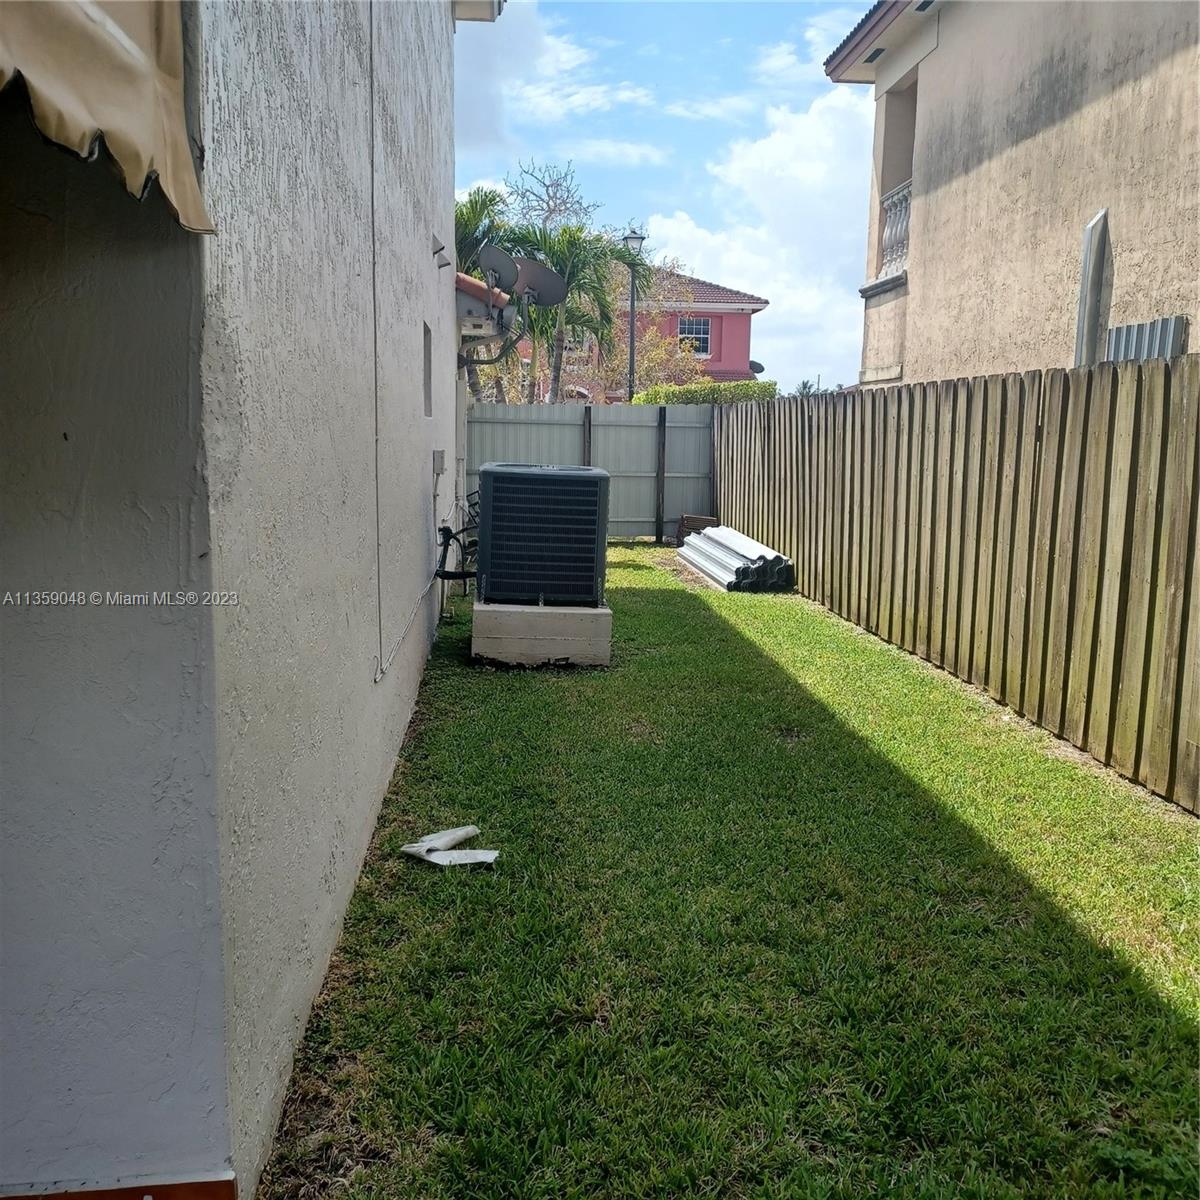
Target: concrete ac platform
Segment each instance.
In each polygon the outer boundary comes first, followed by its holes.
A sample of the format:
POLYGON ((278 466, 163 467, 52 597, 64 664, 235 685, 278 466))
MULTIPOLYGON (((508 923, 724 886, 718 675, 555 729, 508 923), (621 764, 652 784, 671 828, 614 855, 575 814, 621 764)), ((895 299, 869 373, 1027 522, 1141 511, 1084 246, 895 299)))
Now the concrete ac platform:
POLYGON ((473 606, 472 656, 497 662, 527 666, 550 665, 609 666, 611 657, 612 610, 607 607, 548 606, 484 603, 477 600, 473 606))

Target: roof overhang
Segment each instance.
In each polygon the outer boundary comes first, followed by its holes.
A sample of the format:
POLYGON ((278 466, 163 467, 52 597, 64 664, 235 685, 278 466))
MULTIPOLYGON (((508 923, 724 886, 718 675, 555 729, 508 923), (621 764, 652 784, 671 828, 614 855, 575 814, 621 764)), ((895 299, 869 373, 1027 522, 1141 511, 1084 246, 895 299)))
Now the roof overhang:
POLYGON ((506 0, 452 0, 452 16, 455 21, 471 21, 494 22, 500 15, 503 10, 506 0))
POLYGON ((494 340, 510 333, 517 316, 517 310, 509 295, 497 288, 489 288, 485 282, 460 272, 455 275, 455 299, 461 344, 476 344, 494 340))
POLYGON ((767 302, 751 304, 742 303, 703 302, 680 300, 667 300, 643 302, 639 299, 638 304, 639 309, 655 311, 672 312, 697 316, 726 313, 747 313, 752 314, 763 310, 768 306, 767 302))
POLYGON ((498 288, 490 288, 484 281, 477 279, 462 272, 457 272, 455 276, 455 286, 457 291, 463 293, 478 302, 489 306, 502 308, 508 305, 511 299, 509 295, 498 288))
POLYGON ((906 41, 918 27, 934 16, 946 0, 878 0, 824 62, 825 74, 834 82, 872 83, 876 82, 876 68, 887 65, 889 53, 906 41))

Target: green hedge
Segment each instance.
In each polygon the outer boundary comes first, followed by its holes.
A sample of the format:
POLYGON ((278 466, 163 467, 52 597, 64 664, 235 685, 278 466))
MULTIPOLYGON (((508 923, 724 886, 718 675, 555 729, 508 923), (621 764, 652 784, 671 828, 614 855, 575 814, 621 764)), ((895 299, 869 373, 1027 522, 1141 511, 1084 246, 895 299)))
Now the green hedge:
POLYGON ((656 385, 636 394, 633 399, 633 404, 652 405, 700 404, 704 403, 723 404, 753 401, 773 401, 777 395, 777 384, 773 381, 747 380, 745 381, 721 382, 708 381, 682 385, 656 385))

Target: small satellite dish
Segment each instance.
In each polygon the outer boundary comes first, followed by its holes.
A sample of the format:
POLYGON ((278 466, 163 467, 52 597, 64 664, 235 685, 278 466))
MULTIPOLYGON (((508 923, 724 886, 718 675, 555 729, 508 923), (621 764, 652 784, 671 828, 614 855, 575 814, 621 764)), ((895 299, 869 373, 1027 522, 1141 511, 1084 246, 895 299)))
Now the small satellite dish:
POLYGON ((483 271, 494 276, 496 286, 506 292, 511 292, 518 279, 518 268, 512 257, 498 247, 489 244, 483 246, 478 253, 478 264, 483 271))
POLYGON ((749 369, 756 375, 761 374, 764 370, 764 366, 755 360, 750 360, 749 364, 749 369))
POLYGON ((546 307, 552 307, 560 304, 566 299, 567 288, 563 279, 551 269, 533 260, 517 256, 513 260, 518 268, 518 275, 512 291, 514 295, 525 295, 530 303, 546 307))

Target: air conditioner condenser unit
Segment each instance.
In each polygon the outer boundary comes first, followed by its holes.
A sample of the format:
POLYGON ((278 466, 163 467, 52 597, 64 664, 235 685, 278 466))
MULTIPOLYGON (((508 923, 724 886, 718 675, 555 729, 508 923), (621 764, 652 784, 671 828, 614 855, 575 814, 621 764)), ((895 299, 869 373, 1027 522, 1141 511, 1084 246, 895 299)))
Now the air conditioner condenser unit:
POLYGON ((599 468, 489 463, 480 468, 476 598, 473 616, 472 653, 482 659, 519 665, 609 665, 613 614, 604 601, 609 476, 599 468))

